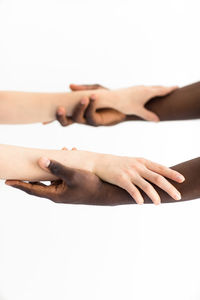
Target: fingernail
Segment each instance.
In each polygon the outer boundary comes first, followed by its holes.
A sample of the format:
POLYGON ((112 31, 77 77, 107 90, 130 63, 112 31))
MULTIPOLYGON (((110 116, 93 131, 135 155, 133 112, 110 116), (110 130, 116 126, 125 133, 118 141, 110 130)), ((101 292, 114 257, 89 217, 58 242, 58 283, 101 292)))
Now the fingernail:
POLYGON ((87 98, 85 97, 80 101, 81 105, 82 103, 83 105, 87 103, 87 98))
POLYGON ((181 182, 185 181, 185 177, 182 175, 177 175, 177 179, 181 182))
POLYGON ((6 186, 7 185, 11 185, 11 182, 9 181, 5 181, 6 186))
POLYGON ((143 200, 139 200, 138 203, 139 205, 143 205, 144 204, 143 200))
POLYGON ((181 194, 180 193, 176 193, 174 196, 174 199, 177 200, 181 200, 181 194))
POLYGON ((50 160, 48 158, 44 157, 40 159, 40 163, 45 167, 48 168, 50 164, 50 160))
POLYGON ((92 96, 91 94, 90 100, 91 100, 95 101, 96 99, 96 95, 94 93, 92 96))
POLYGON ((157 206, 161 204, 161 202, 159 201, 157 202, 155 202, 156 207, 157 206))
POLYGON ((64 108, 60 107, 59 107, 57 111, 58 116, 59 115, 63 115, 65 112, 64 108))
POLYGON ((63 115, 63 111, 61 109, 57 111, 58 116, 59 115, 63 115))

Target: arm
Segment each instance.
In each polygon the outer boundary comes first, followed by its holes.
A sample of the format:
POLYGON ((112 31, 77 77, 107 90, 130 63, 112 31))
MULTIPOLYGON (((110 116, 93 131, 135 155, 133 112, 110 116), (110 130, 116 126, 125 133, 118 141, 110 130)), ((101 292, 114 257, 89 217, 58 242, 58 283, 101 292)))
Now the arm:
MULTIPOLYGON (((40 183, 27 183, 20 181, 7 181, 6 183, 11 186, 19 189, 29 194, 44 198, 48 198, 53 201, 58 203, 75 204, 100 205, 108 206, 128 204, 133 204, 135 203, 129 194, 123 189, 111 184, 106 183, 99 179, 97 176, 90 172, 68 168, 52 160, 47 170, 59 179, 50 186, 41 185, 40 183)), ((185 176, 185 181, 182 183, 175 183, 175 186, 178 188, 182 195, 181 201, 185 201, 200 198, 200 157, 198 158, 184 162, 171 168, 181 173, 185 176)), ((160 195, 162 203, 167 203, 176 202, 169 195, 156 186, 154 186, 156 190, 160 195)), ((151 203, 151 199, 140 190, 144 198, 144 204, 151 203)), ((39 165, 45 170, 45 165, 41 164, 39 165)))
POLYGON ((49 156, 45 160, 45 164, 50 163, 50 160, 55 160, 69 168, 76 168, 86 171, 92 172, 105 181, 116 185, 127 190, 132 197, 137 203, 142 204, 143 202, 143 198, 138 188, 139 187, 150 197, 155 204, 160 204, 160 197, 153 187, 151 183, 155 184, 170 194, 170 196, 177 200, 180 200, 181 196, 178 191, 165 177, 177 182, 183 182, 184 178, 181 174, 161 165, 142 158, 137 158, 117 156, 77 150, 75 151, 64 151, 32 149, 17 147, 13 146, 1 145, 0 150, 1 159, 0 166, 0 179, 16 179, 34 181, 43 180, 54 180, 55 178, 51 173, 47 174, 44 170, 40 169, 36 163, 42 155, 49 156))
MULTIPOLYGON (((93 90, 80 90, 75 92, 61 93, 38 93, 18 92, 0 91, 0 124, 15 124, 38 123, 36 122, 47 123, 56 119, 55 113, 58 106, 63 107, 65 109, 67 116, 71 117, 76 107, 84 96, 89 97, 93 92, 93 90)), ((136 115, 143 116, 142 111, 148 112, 144 108, 144 104, 152 97, 158 95, 164 95, 171 92, 175 87, 169 88, 161 87, 163 88, 146 87, 149 93, 145 94, 143 86, 139 91, 140 97, 139 101, 135 102, 133 109, 135 112, 139 107, 144 109, 136 115)), ((99 109, 108 107, 113 108, 113 99, 115 99, 116 95, 115 91, 110 91, 103 89, 98 89, 99 98, 95 107, 99 109)), ((149 114, 143 118, 157 121, 158 117, 149 111, 149 114)), ((125 99, 119 99, 120 104, 125 99)))
POLYGON ((37 93, 4 91, 0 91, 0 124, 24 124, 42 122, 50 122, 56 119, 55 112, 58 106, 59 105, 63 106, 67 111, 70 116, 75 107, 86 92, 68 93, 37 93))
POLYGON ((149 101, 146 105, 147 109, 156 113, 159 117, 161 121, 176 120, 183 120, 196 119, 200 118, 200 82, 195 83, 176 90, 170 94, 162 97, 156 97, 149 101))

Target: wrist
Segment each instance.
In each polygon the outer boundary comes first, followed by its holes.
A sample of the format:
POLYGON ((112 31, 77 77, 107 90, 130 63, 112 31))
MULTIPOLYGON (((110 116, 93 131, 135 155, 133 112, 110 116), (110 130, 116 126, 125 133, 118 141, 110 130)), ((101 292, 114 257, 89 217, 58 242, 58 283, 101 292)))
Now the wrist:
POLYGON ((64 164, 68 167, 79 169, 81 169, 87 171, 93 172, 95 165, 98 160, 98 153, 91 152, 79 150, 69 151, 62 151, 64 152, 63 155, 64 164))
POLYGON ((104 173, 106 172, 107 168, 109 168, 109 164, 111 157, 112 156, 108 154, 94 153, 96 154, 93 159, 93 167, 92 172, 98 176, 102 178, 104 173))

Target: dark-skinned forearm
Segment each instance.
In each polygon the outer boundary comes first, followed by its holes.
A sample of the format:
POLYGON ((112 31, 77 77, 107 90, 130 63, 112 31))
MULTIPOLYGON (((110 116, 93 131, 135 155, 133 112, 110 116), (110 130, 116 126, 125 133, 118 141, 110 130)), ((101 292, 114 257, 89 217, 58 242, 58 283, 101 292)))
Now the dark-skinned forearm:
MULTIPOLYGON (((200 118, 200 82, 199 82, 180 88, 176 90, 170 94, 162 97, 156 97, 152 99, 146 104, 146 108, 158 115, 161 121, 178 120, 183 120, 196 119, 200 118)), ((127 120, 141 120, 139 117, 131 116, 127 116, 127 120)))

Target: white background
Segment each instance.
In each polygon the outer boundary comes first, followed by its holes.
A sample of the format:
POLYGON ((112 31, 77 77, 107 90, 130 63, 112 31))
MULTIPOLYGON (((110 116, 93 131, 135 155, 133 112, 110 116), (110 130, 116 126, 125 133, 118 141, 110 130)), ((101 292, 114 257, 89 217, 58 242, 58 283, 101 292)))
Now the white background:
MULTIPOLYGON (((5 186, 2 181, 0 203, 0 300, 62 300, 66 299, 75 300, 81 299, 94 300, 126 299, 147 300, 196 300, 200 298, 200 240, 199 236, 200 222, 200 200, 184 203, 155 206, 94 207, 63 205, 56 205, 45 199, 35 198, 5 186)), ((198 0, 170 0, 166 1, 154 0, 112 0, 108 1, 54 0, 0 0, 0 90, 55 91, 67 90, 68 83, 100 83, 112 88, 141 84, 185 85, 199 80, 200 63, 199 18, 200 4, 198 0)), ((125 123, 109 128, 95 128, 78 125, 62 128, 56 123, 46 126, 40 124, 17 126, 0 126, 0 142, 30 147, 58 149, 64 146, 109 153, 136 156, 142 156, 169 166, 199 156, 200 145, 199 138, 200 121, 187 121, 156 124, 138 122, 125 123)))

